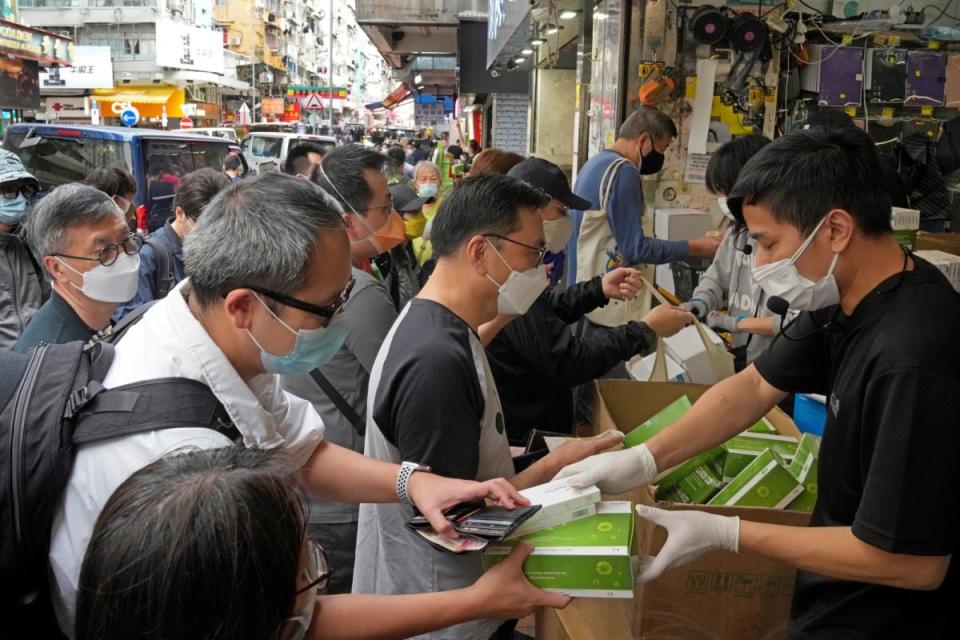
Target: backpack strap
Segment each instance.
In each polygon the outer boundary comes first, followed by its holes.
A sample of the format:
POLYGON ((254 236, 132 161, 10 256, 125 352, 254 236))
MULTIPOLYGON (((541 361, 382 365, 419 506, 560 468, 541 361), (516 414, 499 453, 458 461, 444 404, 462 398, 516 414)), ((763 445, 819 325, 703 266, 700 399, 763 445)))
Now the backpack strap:
POLYGON ((359 416, 356 412, 336 389, 332 384, 318 369, 314 369, 309 374, 324 393, 333 403, 336 407, 351 424, 357 433, 362 439, 365 435, 365 420, 359 416))
POLYGON ((95 381, 90 383, 90 398, 75 411, 76 421, 72 441, 74 445, 82 445, 128 435, 175 428, 210 428, 237 442, 242 436, 232 422, 226 410, 207 385, 188 378, 158 378, 107 389, 95 381))
POLYGON ((601 194, 600 203, 600 209, 604 210, 606 209, 616 176, 617 171, 625 164, 630 164, 630 161, 624 158, 618 158, 609 165, 601 178, 599 189, 601 194))
POLYGON ((151 236, 144 239, 144 243, 150 246, 154 251, 156 258, 156 267, 153 275, 151 287, 153 291, 154 299, 160 299, 166 296, 172 287, 171 255, 166 245, 162 240, 151 236))

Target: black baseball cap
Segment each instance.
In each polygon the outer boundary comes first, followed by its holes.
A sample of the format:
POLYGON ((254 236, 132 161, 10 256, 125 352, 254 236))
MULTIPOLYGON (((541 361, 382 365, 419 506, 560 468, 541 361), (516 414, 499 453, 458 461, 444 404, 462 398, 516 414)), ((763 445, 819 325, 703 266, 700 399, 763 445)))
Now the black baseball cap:
POLYGON ((576 195, 571 191, 568 180, 560 168, 553 163, 540 158, 530 157, 513 166, 506 175, 521 179, 533 186, 541 189, 549 196, 559 201, 569 208, 583 211, 592 209, 592 203, 587 200, 576 195))
POLYGON ((428 200, 428 198, 419 197, 415 191, 407 184, 400 184, 389 187, 395 210, 400 213, 414 212, 420 209, 428 200))

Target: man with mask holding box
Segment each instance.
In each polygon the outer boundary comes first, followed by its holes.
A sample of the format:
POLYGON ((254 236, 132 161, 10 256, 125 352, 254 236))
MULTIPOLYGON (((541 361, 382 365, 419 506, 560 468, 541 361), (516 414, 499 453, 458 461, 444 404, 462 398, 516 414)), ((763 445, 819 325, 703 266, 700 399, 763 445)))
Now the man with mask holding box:
MULTIPOLYGON (((481 340, 488 345, 486 351, 500 395, 509 439, 512 445, 523 445, 532 428, 569 433, 573 427, 572 389, 574 385, 585 384, 602 375, 619 362, 655 350, 657 337, 671 336, 692 321, 692 315, 677 308, 662 304, 648 314, 641 323, 632 321, 615 328, 602 328, 583 340, 573 335, 568 325, 577 322, 588 312, 607 304, 610 299, 630 299, 643 289, 639 270, 621 267, 564 289, 548 288, 524 315, 506 315, 482 326, 479 332, 481 340)), ((550 202, 539 210, 542 217, 546 247, 552 253, 563 251, 572 231, 567 208, 582 209, 590 204, 571 192, 567 179, 558 166, 544 159, 528 158, 512 168, 507 175, 521 179, 550 196, 550 202)))
POLYGON ((695 511, 665 511, 638 505, 639 514, 667 529, 667 543, 638 578, 644 582, 713 549, 758 554, 798 568, 790 626, 791 638, 945 638, 955 634, 955 607, 960 598, 960 572, 955 556, 960 549, 960 507, 953 478, 960 453, 960 393, 960 343, 956 336, 960 297, 936 268, 900 248, 890 233, 890 203, 875 146, 865 132, 853 128, 840 130, 814 129, 792 133, 766 146, 746 164, 727 202, 732 211, 742 215, 757 246, 753 276, 779 315, 788 309, 802 312, 746 370, 713 386, 681 419, 639 447, 586 460, 561 472, 574 485, 598 483, 603 491, 615 493, 650 483, 659 472, 723 442, 754 423, 790 392, 827 394, 828 415, 820 451, 817 501, 809 528, 764 524, 695 511))
POLYGON ((37 255, 42 257, 43 265, 51 277, 53 292, 50 298, 36 313, 15 345, 15 351, 25 352, 43 342, 55 344, 78 340, 87 340, 110 326, 112 314, 120 304, 129 301, 137 294, 140 262, 138 253, 143 239, 130 231, 125 215, 110 196, 93 187, 71 182, 54 189, 37 204, 25 222, 28 242, 37 255))
MULTIPOLYGON (((379 351, 370 378, 365 448, 367 456, 464 479, 506 477, 517 490, 548 481, 562 466, 617 444, 623 436, 615 432, 603 438, 566 444, 515 476, 498 393, 476 329, 500 314, 523 314, 548 285, 541 263, 546 250, 539 209, 548 203, 548 197, 517 179, 504 176, 485 176, 466 180, 447 195, 435 219, 433 235, 437 267, 419 295, 404 308, 379 351)), ((404 526, 415 514, 410 505, 361 504, 353 593, 397 594, 458 588, 474 582, 483 570, 478 553, 456 554, 434 551, 404 526)), ((427 636, 432 639, 488 640, 501 623, 490 619, 455 626, 427 636)))
POLYGON ((9 151, 0 149, 0 257, 0 341, 0 349, 11 349, 34 314, 49 296, 50 288, 45 279, 42 267, 22 237, 21 229, 32 199, 39 189, 39 182, 34 176, 26 171, 19 157, 9 151))

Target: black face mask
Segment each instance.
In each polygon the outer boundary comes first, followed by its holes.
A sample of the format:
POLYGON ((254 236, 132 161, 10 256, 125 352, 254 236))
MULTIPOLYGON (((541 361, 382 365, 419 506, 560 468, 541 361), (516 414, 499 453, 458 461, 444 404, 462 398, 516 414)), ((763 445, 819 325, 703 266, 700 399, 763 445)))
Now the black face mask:
POLYGON ((641 158, 641 165, 639 171, 640 175, 652 175, 660 172, 663 166, 665 158, 664 154, 660 153, 654 149, 641 158))

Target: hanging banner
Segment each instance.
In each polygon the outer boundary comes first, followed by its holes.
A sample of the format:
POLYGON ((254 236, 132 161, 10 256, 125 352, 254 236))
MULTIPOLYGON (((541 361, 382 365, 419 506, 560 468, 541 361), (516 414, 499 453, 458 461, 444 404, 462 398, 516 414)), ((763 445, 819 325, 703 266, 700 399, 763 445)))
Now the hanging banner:
POLYGON ((157 34, 157 64, 166 67, 202 71, 220 74, 224 74, 223 36, 220 31, 200 28, 167 20, 158 20, 156 24, 157 34))
POLYGON ((109 46, 76 46, 74 50, 73 67, 53 67, 40 71, 40 88, 49 92, 54 92, 58 89, 76 89, 113 88, 113 69, 111 57, 111 50, 109 46))

